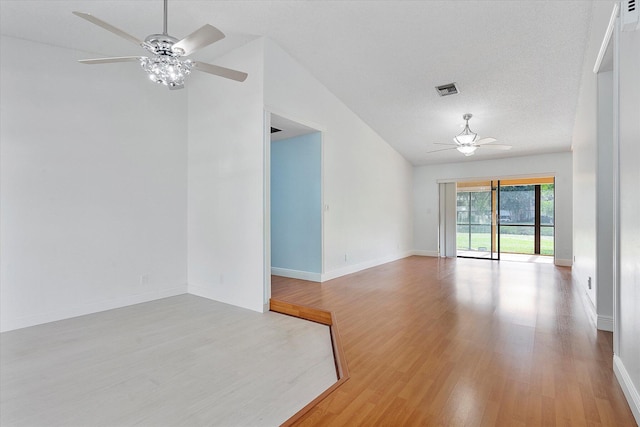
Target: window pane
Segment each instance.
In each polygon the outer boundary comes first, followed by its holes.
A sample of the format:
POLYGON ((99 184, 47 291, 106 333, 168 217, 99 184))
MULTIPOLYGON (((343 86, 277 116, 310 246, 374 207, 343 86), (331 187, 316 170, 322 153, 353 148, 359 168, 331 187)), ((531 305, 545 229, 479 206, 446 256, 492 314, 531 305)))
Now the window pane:
POLYGON ((457 224, 469 224, 469 210, 470 212, 469 202, 470 192, 457 192, 457 224))
POLYGON ((543 255, 554 255, 554 227, 541 227, 541 231, 540 254, 543 255))
POLYGON ((461 191, 457 193, 457 249, 462 251, 487 252, 491 251, 491 191, 461 191))
POLYGON ((491 192, 472 192, 471 195, 471 216, 470 214, 472 224, 491 224, 491 192))
POLYGON ((545 184, 541 186, 541 224, 546 225, 554 225, 554 184, 545 184))
POLYGON ((471 245, 469 233, 469 225, 457 225, 457 250, 471 250, 471 245))
POLYGON ((535 230, 533 226, 508 226, 500 225, 500 252, 510 253, 533 254, 534 252, 534 232, 535 230))
POLYGON ((471 249, 476 251, 487 252, 491 250, 491 225, 475 225, 471 227, 471 249))
POLYGON ((500 223, 529 224, 533 225, 535 220, 535 191, 533 185, 521 185, 519 186, 504 186, 500 188, 500 223))

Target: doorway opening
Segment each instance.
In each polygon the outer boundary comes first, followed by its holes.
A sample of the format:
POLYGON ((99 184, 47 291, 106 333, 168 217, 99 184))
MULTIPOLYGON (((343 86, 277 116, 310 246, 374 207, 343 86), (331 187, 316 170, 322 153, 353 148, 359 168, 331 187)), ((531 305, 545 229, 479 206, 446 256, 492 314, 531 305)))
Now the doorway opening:
POLYGON ((457 183, 456 198, 456 242, 457 256, 484 259, 547 262, 552 263, 555 251, 554 237, 555 233, 555 184, 553 176, 543 178, 532 178, 463 182, 457 183))
POLYGON ((306 280, 320 281, 322 269, 322 134, 319 130, 271 113, 270 117, 269 204, 270 232, 269 253, 270 274, 306 280))

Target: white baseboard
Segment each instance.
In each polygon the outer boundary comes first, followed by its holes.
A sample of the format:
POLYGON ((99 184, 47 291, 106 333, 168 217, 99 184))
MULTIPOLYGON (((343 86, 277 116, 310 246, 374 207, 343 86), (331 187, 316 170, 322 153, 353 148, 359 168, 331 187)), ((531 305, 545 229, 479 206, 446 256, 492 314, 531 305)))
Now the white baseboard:
POLYGON ((597 315, 597 329, 605 331, 613 332, 614 330, 614 320, 612 316, 597 315))
POLYGON ((570 267, 573 265, 572 260, 568 259, 560 259, 556 258, 553 263, 557 266, 563 266, 570 267))
POLYGON ((640 394, 638 390, 635 386, 624 365, 623 361, 616 355, 614 355, 613 366, 615 375, 621 387, 636 421, 637 424, 640 425, 640 394))
POLYGON ((26 317, 11 319, 3 319, 0 332, 4 332, 76 317, 147 302, 187 293, 187 284, 172 288, 132 295, 114 299, 70 307, 60 310, 26 317))
POLYGON ((317 273, 297 270, 274 267, 271 267, 271 274, 277 276, 297 279, 317 282, 321 282, 322 277, 321 273, 317 273))
POLYGON ((407 252, 395 254, 389 256, 352 265, 341 268, 322 274, 321 281, 323 282, 370 268, 390 262, 405 258, 413 255, 413 251, 407 251, 407 252))
POLYGON ((411 255, 417 256, 434 257, 438 257, 439 255, 438 251, 417 250, 412 250, 414 251, 411 251, 411 255))

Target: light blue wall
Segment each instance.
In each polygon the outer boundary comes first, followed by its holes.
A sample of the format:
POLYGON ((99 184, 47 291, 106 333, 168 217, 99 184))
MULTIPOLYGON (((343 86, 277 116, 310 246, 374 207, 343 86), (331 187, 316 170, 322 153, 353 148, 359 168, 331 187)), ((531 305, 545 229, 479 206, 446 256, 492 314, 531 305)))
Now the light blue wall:
POLYGON ((321 273, 321 248, 321 136, 320 132, 310 134, 271 143, 271 253, 272 267, 317 273, 321 273))

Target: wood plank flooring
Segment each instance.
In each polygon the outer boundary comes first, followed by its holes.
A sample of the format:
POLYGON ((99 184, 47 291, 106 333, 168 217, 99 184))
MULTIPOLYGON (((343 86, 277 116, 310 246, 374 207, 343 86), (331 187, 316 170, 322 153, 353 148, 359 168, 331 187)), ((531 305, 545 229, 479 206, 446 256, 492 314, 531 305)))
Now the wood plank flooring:
POLYGON ((274 313, 258 313, 190 295, 169 298, 0 334, 0 426, 57 426, 72 427, 117 426, 278 426, 336 382, 337 378, 328 326, 274 313))
POLYGON ((571 283, 571 269, 552 265, 478 260, 411 257, 320 284, 279 277, 272 277, 272 298, 331 311, 336 317, 351 378, 294 424, 300 426, 388 426, 411 425, 448 426, 636 426, 635 421, 612 371, 612 334, 596 330, 585 313, 579 292, 571 283))

